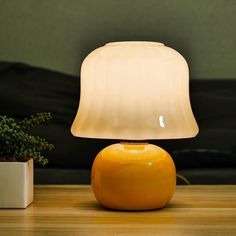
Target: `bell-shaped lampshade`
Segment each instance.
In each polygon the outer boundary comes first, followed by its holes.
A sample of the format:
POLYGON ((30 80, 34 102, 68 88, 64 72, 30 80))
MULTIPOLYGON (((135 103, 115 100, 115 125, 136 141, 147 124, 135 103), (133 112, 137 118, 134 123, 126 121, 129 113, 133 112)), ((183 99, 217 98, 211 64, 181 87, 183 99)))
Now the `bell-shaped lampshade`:
POLYGON ((195 136, 198 132, 198 127, 192 112, 189 96, 189 77, 188 66, 184 58, 175 50, 157 42, 143 42, 129 41, 127 42, 117 42, 109 43, 91 52, 85 59, 81 68, 81 91, 79 107, 77 114, 72 126, 71 131, 74 136, 97 138, 129 140, 170 139, 186 138, 195 136))

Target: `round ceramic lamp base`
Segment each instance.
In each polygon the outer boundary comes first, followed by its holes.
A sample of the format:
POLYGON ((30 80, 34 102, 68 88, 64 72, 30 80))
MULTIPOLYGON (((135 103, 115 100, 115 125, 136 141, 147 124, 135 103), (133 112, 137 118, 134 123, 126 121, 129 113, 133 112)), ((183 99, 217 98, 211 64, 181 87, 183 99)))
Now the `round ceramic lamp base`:
POLYGON ((104 207, 119 210, 146 210, 162 208, 169 202, 175 190, 176 182, 176 172, 174 162, 168 153, 159 147, 148 143, 126 143, 125 142, 108 146, 98 153, 92 168, 92 188, 96 198, 104 207))

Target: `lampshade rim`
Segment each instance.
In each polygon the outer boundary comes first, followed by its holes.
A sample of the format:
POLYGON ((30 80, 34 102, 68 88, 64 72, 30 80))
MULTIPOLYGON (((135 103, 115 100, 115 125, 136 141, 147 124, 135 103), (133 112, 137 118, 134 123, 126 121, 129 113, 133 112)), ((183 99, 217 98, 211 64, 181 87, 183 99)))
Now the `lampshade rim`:
POLYGON ((164 43, 152 41, 113 41, 115 42, 110 42, 105 44, 105 46, 110 46, 108 47, 113 46, 165 46, 164 43))
POLYGON ((103 135, 95 135, 75 134, 77 133, 71 130, 72 135, 75 137, 85 138, 98 139, 116 140, 132 140, 136 141, 151 140, 169 140, 180 139, 184 139, 193 138, 197 136, 199 132, 199 128, 197 127, 196 131, 191 134, 183 136, 179 135, 174 135, 170 137, 164 137, 150 136, 144 137, 146 136, 138 137, 134 137, 118 136, 114 137, 103 135))

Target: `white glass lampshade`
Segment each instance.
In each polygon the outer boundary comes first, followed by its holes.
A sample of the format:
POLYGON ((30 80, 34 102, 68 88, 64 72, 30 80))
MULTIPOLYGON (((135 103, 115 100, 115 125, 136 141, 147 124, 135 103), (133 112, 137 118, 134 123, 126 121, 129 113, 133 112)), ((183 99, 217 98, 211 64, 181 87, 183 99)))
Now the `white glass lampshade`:
POLYGON ((192 112, 189 96, 189 77, 188 66, 184 58, 175 50, 157 42, 142 42, 131 41, 127 42, 117 42, 109 43, 91 52, 85 59, 81 68, 81 91, 79 108, 75 119, 72 126, 71 131, 74 136, 84 137, 114 139, 135 140, 162 139, 172 139, 194 137, 198 132, 198 127, 192 112))

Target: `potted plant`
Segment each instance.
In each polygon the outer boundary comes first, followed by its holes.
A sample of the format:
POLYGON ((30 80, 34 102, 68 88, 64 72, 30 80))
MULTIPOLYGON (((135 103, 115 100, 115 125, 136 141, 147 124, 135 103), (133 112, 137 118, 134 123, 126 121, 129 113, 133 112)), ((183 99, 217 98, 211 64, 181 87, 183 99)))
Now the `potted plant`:
POLYGON ((29 133, 30 129, 36 125, 40 124, 49 120, 52 118, 50 113, 36 113, 38 114, 23 119, 19 121, 0 114, 0 208, 26 208, 33 200, 33 161, 43 165, 47 164, 48 160, 43 156, 42 152, 46 150, 53 150, 53 145, 49 143, 44 139, 29 133))

